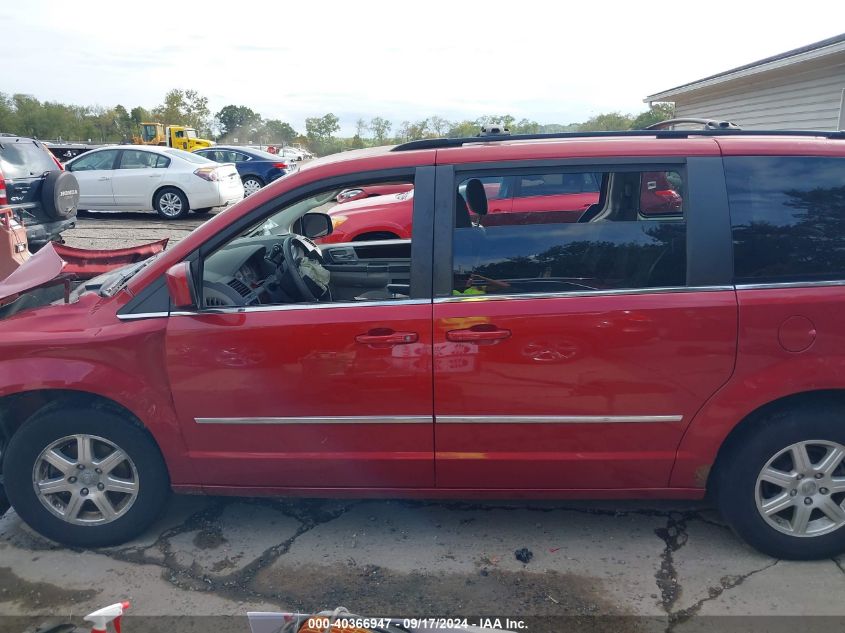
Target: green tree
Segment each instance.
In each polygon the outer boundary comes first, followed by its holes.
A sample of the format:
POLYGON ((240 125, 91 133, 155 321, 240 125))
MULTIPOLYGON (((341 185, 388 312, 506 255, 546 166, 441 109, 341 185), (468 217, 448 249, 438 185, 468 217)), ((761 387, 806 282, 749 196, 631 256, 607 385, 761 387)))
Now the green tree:
POLYGON ((118 104, 114 109, 114 123, 120 140, 131 140, 133 135, 135 126, 130 114, 127 111, 124 106, 118 104))
POLYGON ((290 124, 276 119, 269 119, 264 122, 263 127, 263 134, 267 137, 269 142, 275 143, 288 144, 294 141, 298 134, 290 124))
POLYGON ((207 98, 201 95, 195 90, 189 90, 173 89, 165 95, 163 103, 153 109, 152 113, 156 121, 166 124, 184 125, 192 127, 206 134, 210 127, 210 114, 207 98))
POLYGON ((10 97, 4 93, 0 93, 0 132, 14 133, 17 128, 17 118, 13 103, 10 97))
POLYGON ((634 118, 631 125, 632 129, 644 129, 658 122, 671 119, 675 117, 675 108, 674 103, 655 103, 646 111, 641 113, 634 118))
POLYGON ((618 112, 600 114, 591 118, 578 126, 579 131, 619 131, 631 129, 632 119, 631 115, 625 115, 618 112))
POLYGON ((306 118, 306 134, 310 139, 323 142, 327 141, 332 138, 335 132, 339 131, 340 127, 338 118, 332 112, 319 117, 306 118))
POLYGON ((130 116, 133 123, 137 128, 142 122, 148 122, 153 118, 151 113, 147 110, 140 106, 135 106, 130 112, 130 116))
POLYGON ((373 135, 374 143, 377 145, 384 145, 387 141, 388 135, 392 127, 392 122, 381 117, 373 117, 369 123, 369 128, 373 135))
POLYGON ((452 138, 460 138, 477 136, 480 130, 480 128, 476 121, 464 120, 452 123, 448 132, 448 136, 452 138))
POLYGON ((246 106, 227 105, 214 115, 215 120, 220 130, 220 136, 225 137, 237 132, 241 128, 247 126, 255 126, 261 123, 261 116, 250 108, 246 106))
POLYGON ((369 130, 369 127, 366 121, 362 118, 358 118, 356 122, 356 132, 355 136, 359 139, 363 139, 367 134, 369 130))

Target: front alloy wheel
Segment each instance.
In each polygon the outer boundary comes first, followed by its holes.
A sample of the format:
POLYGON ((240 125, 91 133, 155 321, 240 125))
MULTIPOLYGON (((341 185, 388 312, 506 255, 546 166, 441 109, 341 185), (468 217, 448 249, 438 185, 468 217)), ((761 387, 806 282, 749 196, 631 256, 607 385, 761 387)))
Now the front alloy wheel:
POLYGON ((845 525, 845 510, 842 506, 845 495, 845 446, 833 441, 819 440, 809 440, 795 443, 785 448, 770 459, 759 474, 756 485, 756 504, 761 516, 771 527, 783 533, 798 537, 810 537, 823 535, 834 531, 845 525))
POLYGON ((100 525, 110 523, 127 513, 138 496, 140 483, 137 469, 129 456, 115 444, 101 437, 83 434, 64 437, 50 444, 38 457, 33 468, 33 484, 39 499, 46 509, 67 523, 78 525, 100 525))
POLYGON ((64 544, 79 547, 100 547, 123 543, 137 536, 151 524, 163 509, 170 491, 168 472, 161 453, 151 434, 127 413, 120 411, 116 406, 76 407, 71 403, 65 406, 46 407, 28 420, 12 435, 3 459, 3 480, 11 505, 23 521, 45 537, 64 544))

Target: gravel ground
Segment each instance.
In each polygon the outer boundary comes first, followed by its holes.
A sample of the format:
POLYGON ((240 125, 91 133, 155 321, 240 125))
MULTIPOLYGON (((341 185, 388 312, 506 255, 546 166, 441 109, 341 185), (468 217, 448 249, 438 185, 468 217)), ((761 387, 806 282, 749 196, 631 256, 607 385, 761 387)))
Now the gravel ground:
MULTIPOLYGON (((711 508, 697 503, 480 503, 466 502, 269 500, 175 496, 163 518, 141 538, 122 547, 92 551, 63 549, 33 534, 11 510, 0 523, 0 632, 22 630, 32 617, 77 617, 98 607, 128 597, 137 616, 230 616, 213 620, 156 619, 127 619, 126 632, 149 630, 246 631, 245 611, 290 609, 309 612, 341 605, 368 616, 509 616, 533 631, 610 631, 775 630, 830 631, 845 628, 845 574, 842 560, 807 562, 778 561, 759 554, 737 539, 711 508)), ((77 228, 64 234, 68 244, 90 248, 114 248, 169 237, 176 242, 205 220, 194 216, 168 223, 151 213, 84 213, 77 228)))

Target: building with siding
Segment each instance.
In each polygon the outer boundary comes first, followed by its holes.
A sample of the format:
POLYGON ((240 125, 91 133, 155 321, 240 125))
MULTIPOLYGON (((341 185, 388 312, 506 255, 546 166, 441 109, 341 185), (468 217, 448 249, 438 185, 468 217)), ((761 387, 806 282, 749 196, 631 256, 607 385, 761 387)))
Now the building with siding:
POLYGON ((650 104, 660 102, 674 102, 678 118, 700 118, 730 121, 745 129, 802 129, 835 130, 845 129, 845 33, 834 37, 648 96, 644 101, 650 104))

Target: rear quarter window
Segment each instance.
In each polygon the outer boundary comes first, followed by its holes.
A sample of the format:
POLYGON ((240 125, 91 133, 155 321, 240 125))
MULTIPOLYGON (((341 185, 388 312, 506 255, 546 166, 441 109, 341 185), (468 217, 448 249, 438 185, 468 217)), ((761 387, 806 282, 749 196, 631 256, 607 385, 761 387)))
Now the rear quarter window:
POLYGON ((10 179, 23 178, 28 178, 42 175, 45 171, 54 171, 58 168, 46 149, 37 145, 33 142, 28 140, 22 140, 16 143, 0 141, 0 169, 5 177, 10 179))
POLYGON ((725 157, 725 167, 733 236, 735 281, 739 283, 764 283, 845 280, 845 158, 813 157, 725 157))

